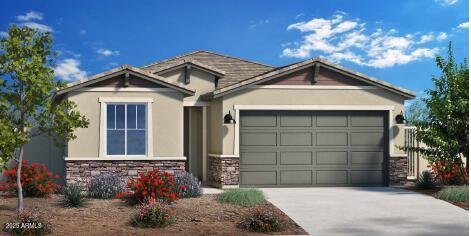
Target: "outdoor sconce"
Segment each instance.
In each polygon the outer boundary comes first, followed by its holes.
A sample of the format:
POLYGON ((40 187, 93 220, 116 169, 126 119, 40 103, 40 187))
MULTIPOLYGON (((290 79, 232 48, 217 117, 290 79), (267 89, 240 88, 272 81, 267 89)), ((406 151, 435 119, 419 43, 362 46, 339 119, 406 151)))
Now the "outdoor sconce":
POLYGON ((229 110, 229 113, 224 116, 224 124, 235 124, 236 122, 233 118, 229 110))
POLYGON ((404 124, 406 119, 405 118, 402 111, 401 112, 401 113, 397 115, 396 115, 395 119, 397 124, 404 124))

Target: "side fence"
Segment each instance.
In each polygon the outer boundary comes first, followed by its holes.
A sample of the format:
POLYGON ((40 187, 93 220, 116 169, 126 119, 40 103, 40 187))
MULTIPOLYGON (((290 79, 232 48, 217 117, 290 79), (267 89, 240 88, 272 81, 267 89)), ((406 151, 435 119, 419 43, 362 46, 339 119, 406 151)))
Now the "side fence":
MULTIPOLYGON (((407 178, 411 180, 413 180, 417 179, 419 172, 419 167, 420 163, 419 158, 419 154, 416 152, 409 151, 407 152, 408 162, 408 174, 407 178)), ((405 146, 408 147, 417 147, 420 145, 419 144, 416 140, 415 133, 416 127, 410 126, 406 126, 405 129, 405 146)))

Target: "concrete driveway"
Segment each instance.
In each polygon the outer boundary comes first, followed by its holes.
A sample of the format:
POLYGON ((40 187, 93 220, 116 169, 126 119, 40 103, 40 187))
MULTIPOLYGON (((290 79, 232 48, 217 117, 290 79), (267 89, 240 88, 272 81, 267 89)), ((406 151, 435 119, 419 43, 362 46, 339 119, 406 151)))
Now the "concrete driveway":
POLYGON ((311 235, 356 235, 360 236, 373 235, 396 235, 400 236, 411 235, 447 235, 451 236, 468 235, 468 211, 429 196, 396 188, 387 187, 349 188, 331 188, 266 188, 262 189, 269 201, 275 205, 283 211, 302 227, 311 235))

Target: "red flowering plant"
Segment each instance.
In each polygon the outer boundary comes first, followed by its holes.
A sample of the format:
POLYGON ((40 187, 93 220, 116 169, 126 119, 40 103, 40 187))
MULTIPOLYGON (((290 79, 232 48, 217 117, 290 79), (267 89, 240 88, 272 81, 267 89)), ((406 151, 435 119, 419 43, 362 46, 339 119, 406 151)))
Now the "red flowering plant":
POLYGON ((433 163, 429 166, 432 170, 431 172, 441 184, 446 185, 460 185, 468 183, 468 174, 466 169, 459 161, 451 162, 453 163, 442 162, 438 161, 433 163))
POLYGON ((122 200, 129 205, 133 205, 144 202, 151 198, 159 199, 167 203, 171 203, 179 199, 179 188, 185 188, 185 186, 181 186, 177 185, 174 179, 174 175, 168 172, 159 171, 158 168, 150 171, 141 173, 139 174, 137 179, 130 179, 127 185, 130 191, 117 194, 116 197, 122 200))
MULTIPOLYGON (((23 188, 24 196, 29 197, 47 197, 51 195, 51 194, 60 190, 60 185, 52 181, 55 179, 59 179, 59 175, 54 175, 50 170, 49 172, 44 164, 38 165, 38 163, 33 163, 30 165, 27 160, 22 160, 21 177, 21 184, 23 188)), ((9 170, 4 171, 3 174, 7 177, 6 181, 0 181, 0 191, 6 191, 6 197, 17 196, 18 192, 17 187, 17 170, 18 166, 16 166, 9 170)))

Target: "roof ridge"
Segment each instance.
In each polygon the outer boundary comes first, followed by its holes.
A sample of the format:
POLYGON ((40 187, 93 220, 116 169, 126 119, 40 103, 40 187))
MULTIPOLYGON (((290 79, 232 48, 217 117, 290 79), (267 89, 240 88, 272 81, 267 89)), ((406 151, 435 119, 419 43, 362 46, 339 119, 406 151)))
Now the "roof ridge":
POLYGON ((258 62, 245 59, 227 55, 218 53, 212 51, 206 50, 197 50, 188 53, 176 56, 171 58, 165 59, 148 64, 141 67, 139 68, 143 68, 143 69, 151 66, 163 63, 174 60, 194 54, 203 52, 205 53, 209 53, 215 55, 217 55, 223 57, 234 59, 242 61, 249 63, 255 64, 271 68, 276 68, 276 67, 258 62))

